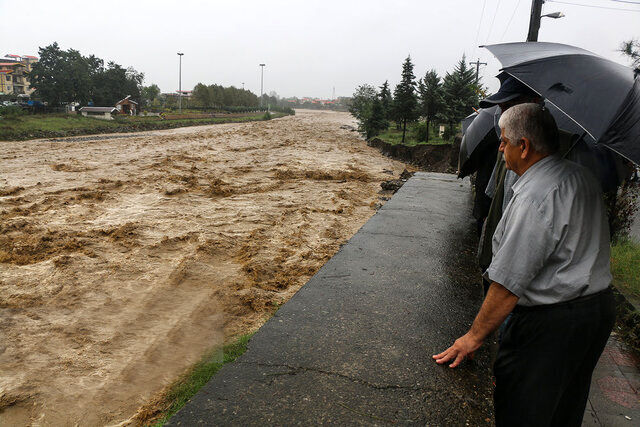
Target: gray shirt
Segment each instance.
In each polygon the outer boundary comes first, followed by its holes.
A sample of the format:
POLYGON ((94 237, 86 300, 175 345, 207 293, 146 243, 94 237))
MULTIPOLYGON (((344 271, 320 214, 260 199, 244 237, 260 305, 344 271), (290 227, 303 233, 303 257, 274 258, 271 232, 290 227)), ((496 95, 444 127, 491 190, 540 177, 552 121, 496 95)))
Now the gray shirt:
POLYGON ((550 304, 566 301, 603 290, 611 284, 609 231, 599 182, 586 169, 570 161, 554 156, 549 156, 532 165, 513 186, 514 194, 497 226, 492 242, 493 256, 491 264, 485 273, 486 279, 499 283, 519 297, 518 305, 528 306, 550 304))

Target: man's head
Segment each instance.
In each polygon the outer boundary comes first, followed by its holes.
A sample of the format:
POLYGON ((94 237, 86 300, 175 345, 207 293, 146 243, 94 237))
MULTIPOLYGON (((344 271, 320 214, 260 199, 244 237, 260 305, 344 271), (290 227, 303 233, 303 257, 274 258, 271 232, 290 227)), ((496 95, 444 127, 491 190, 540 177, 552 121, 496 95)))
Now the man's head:
POLYGON ((533 103, 525 103, 512 106, 502 114, 498 123, 501 130, 501 139, 500 150, 503 154, 507 168, 521 175, 532 165, 543 158, 558 151, 558 131, 556 123, 550 112, 539 104, 533 103))
POLYGON ((511 76, 503 72, 497 76, 501 83, 500 89, 496 93, 479 102, 480 108, 489 108, 497 104, 500 106, 502 112, 504 112, 514 105, 525 103, 542 103, 542 97, 518 80, 511 76))

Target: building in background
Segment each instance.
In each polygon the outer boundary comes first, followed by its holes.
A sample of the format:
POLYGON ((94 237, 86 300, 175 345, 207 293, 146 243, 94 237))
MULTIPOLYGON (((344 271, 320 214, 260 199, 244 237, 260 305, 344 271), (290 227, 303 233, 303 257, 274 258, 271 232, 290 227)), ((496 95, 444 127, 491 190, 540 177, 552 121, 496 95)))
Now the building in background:
POLYGON ((112 120, 114 115, 118 114, 118 110, 114 107, 92 107, 86 106, 82 107, 78 110, 83 116, 106 120, 112 120))
POLYGON ((38 61, 38 58, 33 56, 23 56, 11 54, 7 54, 0 61, 0 95, 30 95, 34 90, 30 85, 28 75, 31 70, 34 63, 38 61))
POLYGON ((121 100, 116 103, 115 107, 120 114, 135 115, 139 114, 138 113, 138 103, 130 99, 132 95, 128 95, 128 96, 121 100))

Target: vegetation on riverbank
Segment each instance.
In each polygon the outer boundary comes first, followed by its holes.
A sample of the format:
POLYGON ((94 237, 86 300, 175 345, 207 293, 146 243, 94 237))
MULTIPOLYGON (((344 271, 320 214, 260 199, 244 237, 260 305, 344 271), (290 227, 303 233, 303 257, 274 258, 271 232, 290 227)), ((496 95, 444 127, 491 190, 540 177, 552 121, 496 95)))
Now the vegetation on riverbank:
POLYGON ((239 337, 236 341, 224 346, 221 350, 215 350, 205 355, 200 362, 196 364, 193 368, 174 383, 162 397, 160 402, 154 406, 152 413, 145 414, 145 419, 138 420, 145 425, 162 426, 179 410, 226 364, 234 361, 246 351, 248 343, 253 334, 251 333, 239 337))
POLYGON ((617 300, 617 332, 625 339, 626 343, 640 355, 640 312, 638 308, 640 304, 640 243, 627 237, 616 239, 611 248, 611 270, 613 277, 613 285, 616 290, 617 300))
POLYGON ((48 114, 22 115, 3 118, 0 122, 0 141, 14 141, 44 138, 51 138, 108 133, 118 133, 165 129, 212 124, 254 121, 267 120, 285 116, 285 113, 272 113, 268 116, 262 112, 255 112, 244 115, 231 115, 224 117, 189 118, 170 120, 164 120, 157 116, 141 117, 119 117, 113 120, 102 120, 78 115, 60 114, 48 114))
POLYGON ((611 268, 615 285, 625 293, 640 301, 640 244, 628 238, 624 239, 620 239, 611 247, 611 268))
MULTIPOLYGON (((387 80, 378 88, 366 83, 356 88, 351 100, 349 110, 358 122, 358 129, 368 140, 387 132, 391 124, 395 121, 400 144, 413 145, 419 142, 429 143, 437 125, 445 125, 444 134, 434 143, 439 144, 442 139, 452 141, 458 129, 460 121, 473 112, 480 99, 486 95, 485 90, 468 66, 464 54, 452 71, 441 78, 434 69, 428 71, 417 82, 411 57, 407 57, 402 66, 401 80, 392 93, 387 80)), ((395 144, 397 137, 394 132, 392 139, 389 135, 381 138, 395 144)))
MULTIPOLYGON (((430 129, 430 135, 427 143, 425 140, 424 133, 426 132, 424 124, 416 124, 416 125, 408 127, 407 133, 405 138, 404 145, 410 146, 423 145, 441 145, 450 144, 451 142, 446 140, 431 128, 430 129)), ((403 131, 398 129, 393 125, 381 132, 377 137, 393 145, 402 144, 402 137, 403 131)))

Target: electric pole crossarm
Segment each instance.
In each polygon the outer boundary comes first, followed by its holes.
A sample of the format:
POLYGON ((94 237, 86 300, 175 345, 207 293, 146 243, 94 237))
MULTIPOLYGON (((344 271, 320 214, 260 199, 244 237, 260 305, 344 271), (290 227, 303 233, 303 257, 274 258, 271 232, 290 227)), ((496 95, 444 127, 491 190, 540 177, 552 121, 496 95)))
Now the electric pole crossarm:
POLYGON ((476 79, 475 77, 476 86, 479 82, 479 69, 481 65, 487 65, 487 63, 481 62, 480 61, 478 57, 477 61, 473 62, 470 62, 471 65, 475 65, 476 67, 476 79))

